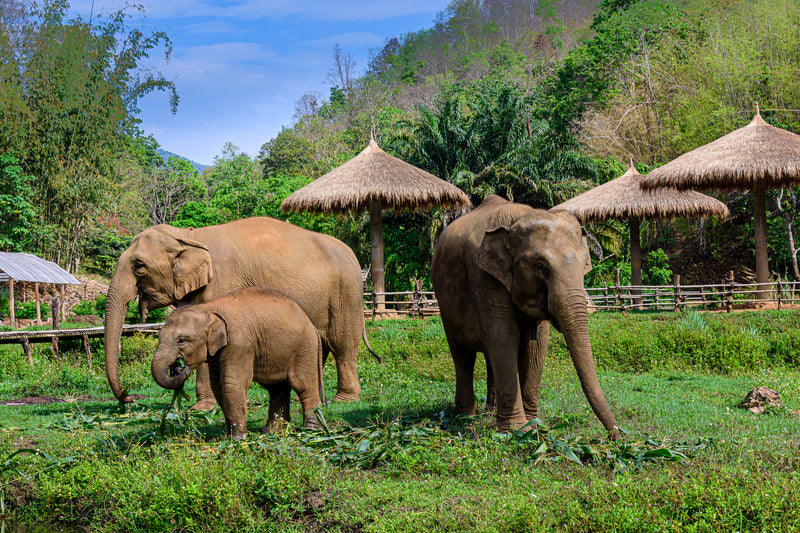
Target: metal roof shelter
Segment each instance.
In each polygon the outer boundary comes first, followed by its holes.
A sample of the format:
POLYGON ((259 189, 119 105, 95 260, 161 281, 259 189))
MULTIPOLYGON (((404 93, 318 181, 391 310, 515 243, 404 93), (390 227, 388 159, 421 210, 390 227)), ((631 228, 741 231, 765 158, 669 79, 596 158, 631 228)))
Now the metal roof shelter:
POLYGON ((79 285, 82 283, 55 263, 43 259, 32 254, 0 252, 0 281, 6 281, 10 278, 16 281, 79 285))
MULTIPOLYGON (((14 298, 14 283, 19 281, 35 283, 36 289, 37 324, 41 322, 38 283, 48 283, 60 286, 61 290, 61 303, 64 299, 63 285, 78 285, 82 283, 55 263, 43 259, 32 254, 0 252, 0 282, 8 282, 9 290, 9 316, 12 327, 16 326, 14 298)), ((64 310, 59 303, 61 310, 61 318, 63 319, 64 310)))

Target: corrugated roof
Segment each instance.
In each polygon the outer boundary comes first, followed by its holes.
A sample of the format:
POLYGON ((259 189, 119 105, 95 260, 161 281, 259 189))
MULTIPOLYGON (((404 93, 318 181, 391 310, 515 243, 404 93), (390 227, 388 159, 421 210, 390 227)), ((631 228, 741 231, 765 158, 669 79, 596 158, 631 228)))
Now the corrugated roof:
POLYGON ((55 263, 43 259, 32 254, 24 253, 14 253, 0 252, 0 270, 16 281, 79 285, 82 283, 55 263))

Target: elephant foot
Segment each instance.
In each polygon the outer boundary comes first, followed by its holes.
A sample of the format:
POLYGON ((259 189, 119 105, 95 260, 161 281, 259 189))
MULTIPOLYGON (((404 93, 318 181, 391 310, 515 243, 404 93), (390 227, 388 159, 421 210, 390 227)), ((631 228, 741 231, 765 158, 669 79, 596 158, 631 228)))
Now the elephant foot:
POLYGON ((283 417, 278 416, 269 420, 261 430, 260 429, 261 433, 268 434, 274 432, 279 431, 286 427, 288 423, 283 417))
POLYGON ((521 419, 498 419, 496 421, 497 431, 501 433, 512 433, 515 431, 520 430, 527 432, 531 430, 533 426, 525 427, 529 421, 523 418, 521 419))
POLYGON ((305 425, 304 423, 304 428, 311 429, 318 429, 322 427, 316 415, 310 413, 306 418, 305 425))
POLYGON ((213 409, 217 404, 216 400, 214 398, 206 399, 200 399, 189 409, 193 410, 204 411, 209 411, 213 409))
POLYGON ((359 394, 354 394, 342 392, 337 392, 337 394, 332 398, 331 402, 344 402, 355 401, 359 400, 360 396, 359 394))

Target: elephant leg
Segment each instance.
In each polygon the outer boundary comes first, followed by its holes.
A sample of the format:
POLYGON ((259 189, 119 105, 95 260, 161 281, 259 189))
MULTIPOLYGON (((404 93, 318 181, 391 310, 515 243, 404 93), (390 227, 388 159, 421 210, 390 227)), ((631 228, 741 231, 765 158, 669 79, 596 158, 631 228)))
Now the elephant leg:
POLYGON ((222 411, 225 412, 225 406, 224 397, 222 393, 222 389, 219 372, 219 363, 217 360, 214 368, 209 368, 210 382, 210 386, 217 403, 222 411))
POLYGON ((496 408, 496 391, 492 369, 491 365, 487 357, 485 357, 486 364, 487 378, 487 387, 486 406, 487 410, 492 411, 496 408))
POLYGON ((317 359, 318 355, 317 348, 318 344, 315 337, 313 345, 302 351, 303 355, 298 356, 295 362, 294 370, 290 371, 288 383, 291 389, 296 392, 302 407, 304 427, 319 427, 319 421, 312 411, 320 405, 319 375, 317 359))
POLYGON ((527 423, 522 401, 518 361, 520 334, 516 324, 501 323, 492 325, 489 331, 484 331, 484 346, 491 365, 496 391, 496 419, 499 430, 506 431, 511 428, 518 429, 527 423))
POLYGON ((288 381, 284 381, 276 384, 266 386, 270 397, 269 401, 268 418, 266 425, 262 428, 262 432, 267 432, 273 430, 279 425, 281 420, 288 422, 290 421, 290 402, 291 388, 288 381))
POLYGON ((330 349, 336 362, 337 372, 337 391, 332 401, 353 401, 358 400, 360 396, 361 388, 358 377, 357 364, 358 349, 361 341, 360 329, 355 336, 351 334, 345 335, 341 335, 332 341, 330 349))
POLYGON ((476 409, 473 380, 474 378, 474 367, 476 356, 476 351, 460 345, 448 339, 451 353, 455 366, 456 378, 455 413, 471 416, 475 415, 476 409))
POLYGON ((521 343, 519 355, 519 364, 523 406, 526 419, 529 421, 539 417, 539 407, 541 379, 549 340, 549 321, 538 321, 538 327, 535 323, 532 327, 537 327, 536 338, 526 343, 523 338, 530 338, 530 331, 526 329, 521 343))
POLYGON ((207 411, 213 409, 217 403, 211 385, 208 363, 203 363, 197 367, 196 372, 197 377, 196 384, 197 402, 190 408, 193 410, 207 411))
POLYGON ((221 395, 223 399, 223 412, 226 422, 226 431, 228 435, 237 440, 242 438, 247 431, 246 425, 247 403, 247 392, 250 384, 249 380, 228 378, 222 373, 220 380, 221 395))

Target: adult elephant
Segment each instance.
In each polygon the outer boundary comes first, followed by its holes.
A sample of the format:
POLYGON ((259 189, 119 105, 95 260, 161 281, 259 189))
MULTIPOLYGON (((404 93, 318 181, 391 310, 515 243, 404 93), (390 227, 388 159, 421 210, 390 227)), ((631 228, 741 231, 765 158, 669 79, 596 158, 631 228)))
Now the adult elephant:
MULTIPOLYGON (((239 220, 224 224, 193 229, 159 225, 150 228, 136 236, 128 249, 120 257, 107 294, 105 320, 106 375, 115 397, 122 402, 132 401, 120 382, 118 364, 121 332, 128 303, 138 296, 141 314, 146 317, 147 311, 171 305, 179 306, 207 301, 237 289, 258 286, 278 291, 297 300, 321 334, 324 354, 333 353, 338 375, 336 400, 354 400, 359 398, 360 388, 357 372, 357 353, 362 336, 370 352, 364 328, 362 280, 359 263, 351 249, 333 237, 304 229, 276 219, 258 217, 239 220)), ((207 365, 203 363, 197 372, 197 402, 194 409, 209 409, 215 404, 207 365)))
POLYGON ((496 400, 496 422, 501 429, 519 428, 538 415, 541 376, 547 348, 550 322, 563 333, 584 392, 593 410, 613 438, 617 436, 616 422, 598 382, 588 332, 588 314, 582 277, 592 268, 583 230, 575 217, 564 211, 544 211, 489 195, 478 208, 448 225, 438 241, 432 263, 432 280, 441 311, 442 321, 456 369, 456 413, 475 414, 473 375, 476 352, 484 352, 487 362, 490 403, 496 400))

